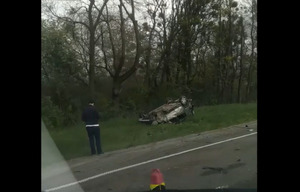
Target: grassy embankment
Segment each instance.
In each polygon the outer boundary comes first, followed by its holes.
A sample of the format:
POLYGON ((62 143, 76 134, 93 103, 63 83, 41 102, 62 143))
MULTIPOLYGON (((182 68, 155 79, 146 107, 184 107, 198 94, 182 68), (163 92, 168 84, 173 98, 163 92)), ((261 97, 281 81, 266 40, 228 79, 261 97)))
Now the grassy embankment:
MULTIPOLYGON (((101 130, 101 140, 103 151, 106 152, 116 150, 163 140, 187 135, 229 126, 246 122, 252 121, 257 119, 257 103, 252 103, 248 104, 229 104, 210 106, 206 106, 195 108, 195 116, 190 116, 180 124, 164 124, 153 126, 141 124, 137 121, 138 117, 112 119, 104 122, 100 122, 101 130)), ((83 156, 87 156, 90 155, 90 149, 86 131, 82 122, 76 126, 63 129, 59 131, 50 131, 51 136, 59 150, 66 160, 83 156)))

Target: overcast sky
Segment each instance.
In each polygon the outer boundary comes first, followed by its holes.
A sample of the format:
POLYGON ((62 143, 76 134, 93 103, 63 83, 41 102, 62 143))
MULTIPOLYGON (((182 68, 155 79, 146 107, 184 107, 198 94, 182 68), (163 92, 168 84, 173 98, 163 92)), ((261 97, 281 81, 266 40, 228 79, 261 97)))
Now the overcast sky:
MULTIPOLYGON (((89 2, 89 0, 42 0, 42 5, 46 2, 50 2, 54 3, 58 14, 63 14, 66 8, 71 6, 88 4, 89 2)), ((142 5, 145 5, 145 2, 149 1, 151 2, 154 0, 135 0, 136 3, 135 4, 137 9, 140 9, 136 11, 136 19, 138 20, 142 20, 144 19, 144 15, 142 14, 137 14, 140 13, 146 12, 146 7, 142 5)), ((119 0, 109 0, 107 5, 108 5, 110 10, 111 10, 115 9, 117 13, 118 9, 119 0)), ((245 2, 251 2, 251 0, 237 0, 235 1, 239 2, 239 6, 241 5, 245 5, 245 2)), ((96 3, 102 5, 103 1, 104 0, 96 0, 96 3)), ((168 4, 166 5, 169 6, 171 5, 171 0, 166 0, 164 1, 168 4)), ((42 9, 42 18, 46 18, 45 17, 42 9)))
MULTIPOLYGON (((65 10, 66 7, 74 6, 79 5, 84 5, 84 3, 87 4, 89 3, 89 0, 42 0, 42 4, 45 2, 50 2, 55 3, 55 7, 57 11, 58 14, 63 14, 65 10)), ((144 16, 142 14, 138 14, 146 11, 145 5, 144 7, 144 2, 150 1, 148 0, 135 0, 135 2, 136 8, 139 10, 136 10, 136 19, 139 20, 143 19, 144 16)), ((118 10, 119 0, 109 0, 107 4, 109 8, 110 12, 111 11, 115 9, 116 13, 118 13, 118 10)), ((99 8, 102 5, 103 1, 104 0, 96 0, 96 4, 99 4, 99 8)), ((170 5, 171 0, 164 0, 170 5)), ((45 17, 42 13, 42 18, 46 18, 45 17)), ((153 1, 153 0, 149 0, 151 1, 153 1)))

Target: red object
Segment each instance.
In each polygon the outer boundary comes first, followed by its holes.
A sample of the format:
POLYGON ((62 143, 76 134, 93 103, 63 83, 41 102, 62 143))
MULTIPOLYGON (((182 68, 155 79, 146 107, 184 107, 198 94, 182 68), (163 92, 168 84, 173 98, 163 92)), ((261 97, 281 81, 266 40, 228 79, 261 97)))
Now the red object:
POLYGON ((158 185, 162 185, 160 184, 164 183, 163 176, 159 169, 152 169, 151 176, 151 184, 158 185))

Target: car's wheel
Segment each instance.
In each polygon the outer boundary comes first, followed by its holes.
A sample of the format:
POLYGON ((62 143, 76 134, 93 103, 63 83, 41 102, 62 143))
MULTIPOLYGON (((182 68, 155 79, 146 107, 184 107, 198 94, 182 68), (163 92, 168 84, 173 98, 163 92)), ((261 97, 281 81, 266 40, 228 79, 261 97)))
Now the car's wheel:
POLYGON ((180 99, 180 103, 183 105, 186 105, 187 101, 186 97, 184 96, 183 95, 180 99))

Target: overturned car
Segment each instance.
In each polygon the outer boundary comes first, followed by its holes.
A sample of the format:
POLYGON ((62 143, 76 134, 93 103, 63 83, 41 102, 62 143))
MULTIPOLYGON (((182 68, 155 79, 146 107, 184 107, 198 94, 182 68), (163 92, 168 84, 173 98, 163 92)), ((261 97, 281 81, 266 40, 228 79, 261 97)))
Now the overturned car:
POLYGON ((155 125, 163 123, 179 123, 185 119, 187 115, 195 114, 194 113, 193 105, 192 103, 192 99, 189 99, 184 96, 181 96, 181 97, 175 100, 171 99, 167 101, 167 103, 153 110, 148 113, 141 114, 139 118, 139 122, 145 123, 148 124, 155 125))

